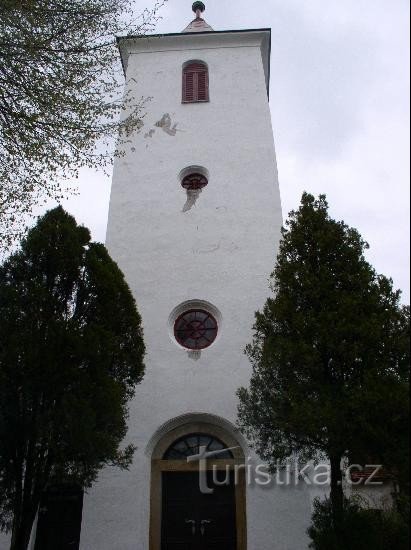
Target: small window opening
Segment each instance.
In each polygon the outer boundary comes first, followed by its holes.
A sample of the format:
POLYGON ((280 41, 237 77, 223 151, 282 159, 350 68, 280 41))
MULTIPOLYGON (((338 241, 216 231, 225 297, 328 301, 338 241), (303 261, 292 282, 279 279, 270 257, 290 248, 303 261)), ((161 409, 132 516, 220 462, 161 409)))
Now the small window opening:
POLYGON ((203 175, 199 173, 194 173, 188 175, 184 177, 181 183, 182 187, 187 190, 198 190, 204 188, 208 183, 207 178, 203 175))
POLYGON ((199 309, 191 309, 181 314, 176 320, 174 324, 174 335, 178 343, 187 349, 192 350, 200 350, 206 348, 212 344, 217 337, 218 327, 217 322, 213 315, 207 311, 199 309))
POLYGON ((184 67, 183 72, 183 103, 202 102, 209 102, 209 82, 208 69, 206 64, 201 62, 191 62, 184 67))

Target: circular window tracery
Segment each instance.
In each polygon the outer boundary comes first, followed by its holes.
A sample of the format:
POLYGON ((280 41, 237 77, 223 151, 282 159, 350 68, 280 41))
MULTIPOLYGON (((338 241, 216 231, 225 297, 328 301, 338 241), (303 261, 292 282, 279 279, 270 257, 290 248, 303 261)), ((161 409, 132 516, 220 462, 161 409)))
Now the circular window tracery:
POLYGON ((206 452, 216 452, 216 458, 221 459, 233 459, 233 455, 231 452, 223 442, 211 435, 199 433, 195 433, 184 436, 173 443, 165 453, 163 459, 166 460, 183 460, 191 456, 200 455, 200 447, 206 447, 206 452))
POLYGON ((212 344, 216 338, 218 330, 218 325, 216 320, 211 313, 201 309, 192 309, 182 313, 176 320, 174 326, 174 335, 178 343, 188 349, 195 350, 200 350, 206 348, 212 344))
POLYGON ((187 190, 196 190, 203 189, 208 183, 207 177, 200 173, 193 173, 186 175, 183 179, 181 183, 182 187, 187 190))

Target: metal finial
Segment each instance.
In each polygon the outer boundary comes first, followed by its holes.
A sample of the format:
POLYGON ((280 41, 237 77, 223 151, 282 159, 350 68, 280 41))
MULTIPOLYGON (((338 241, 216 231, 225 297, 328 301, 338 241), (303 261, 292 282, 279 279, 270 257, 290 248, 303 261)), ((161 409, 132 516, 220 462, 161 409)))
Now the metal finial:
POLYGON ((200 1, 197 1, 193 3, 192 9, 195 14, 196 12, 197 17, 200 17, 202 12, 206 11, 205 10, 205 5, 204 3, 200 1))

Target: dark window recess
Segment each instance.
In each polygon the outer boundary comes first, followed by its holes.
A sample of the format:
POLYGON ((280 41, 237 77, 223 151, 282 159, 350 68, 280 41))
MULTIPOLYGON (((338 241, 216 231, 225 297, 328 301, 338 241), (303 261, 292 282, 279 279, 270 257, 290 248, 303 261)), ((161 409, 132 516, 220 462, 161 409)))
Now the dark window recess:
POLYGON ((197 173, 193 173, 185 176, 181 184, 184 189, 189 190, 196 190, 204 188, 208 183, 207 178, 201 174, 197 173))
POLYGON ((232 453, 227 448, 225 444, 216 438, 210 435, 201 433, 187 435, 179 439, 171 445, 164 455, 164 460, 184 460, 188 457, 192 456, 199 455, 200 451, 200 447, 206 447, 206 452, 218 452, 215 457, 217 459, 233 459, 232 453))
POLYGON ((209 84, 208 69, 206 65, 202 63, 197 62, 187 65, 183 70, 183 103, 198 102, 209 102, 209 84))
POLYGON ((43 495, 39 509, 36 537, 35 550, 78 550, 80 545, 80 537, 82 516, 83 500, 83 490, 77 487, 63 485, 50 487, 43 495))
POLYGON ((174 329, 174 334, 178 343, 188 349, 195 350, 200 350, 208 347, 215 340, 218 330, 217 320, 208 312, 203 310, 189 310, 180 315, 175 322, 174 329))

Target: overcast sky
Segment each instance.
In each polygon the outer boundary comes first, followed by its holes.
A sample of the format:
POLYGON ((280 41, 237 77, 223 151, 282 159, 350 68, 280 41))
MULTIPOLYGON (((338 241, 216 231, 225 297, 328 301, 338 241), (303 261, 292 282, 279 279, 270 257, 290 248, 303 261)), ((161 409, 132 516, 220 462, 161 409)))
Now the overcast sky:
MULTIPOLYGON (((300 0, 206 0, 205 20, 216 30, 267 27, 272 27, 271 88, 270 99, 284 217, 292 209, 297 207, 303 191, 327 194, 333 216, 357 228, 372 247, 367 256, 379 272, 393 277, 395 285, 404 291, 404 301, 409 302, 409 21, 409 0, 300 0)), ((79 184, 79 194, 63 205, 92 230, 93 239, 104 241, 110 189, 110 179, 101 174, 84 171, 79 184)), ((192 20, 191 0, 170 0, 162 12, 163 20, 158 24, 157 32, 179 32, 192 20)), ((154 0, 138 0, 136 5, 151 6, 154 0)))

